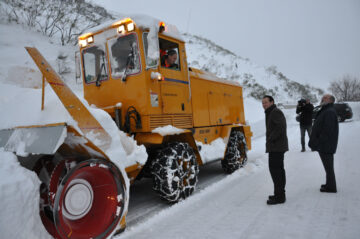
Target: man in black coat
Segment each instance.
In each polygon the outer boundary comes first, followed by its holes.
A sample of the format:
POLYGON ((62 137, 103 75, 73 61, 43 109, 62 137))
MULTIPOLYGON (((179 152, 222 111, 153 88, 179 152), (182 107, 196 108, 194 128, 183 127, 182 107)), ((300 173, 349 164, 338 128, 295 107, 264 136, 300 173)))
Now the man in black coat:
POLYGON ((267 199, 267 204, 272 205, 286 202, 285 190, 286 176, 284 166, 284 155, 287 150, 288 152, 288 141, 286 132, 287 128, 286 124, 286 120, 282 111, 275 106, 273 97, 267 95, 262 98, 262 104, 265 111, 266 119, 266 152, 269 153, 269 169, 274 185, 274 195, 270 195, 268 201, 267 199))
POLYGON ((312 133, 310 137, 309 146, 312 150, 318 151, 324 167, 326 174, 326 184, 321 185, 320 192, 329 192, 336 193, 337 191, 335 175, 334 170, 334 155, 336 151, 338 140, 339 129, 337 115, 334 105, 335 99, 332 95, 327 94, 323 96, 321 103, 322 106, 319 112, 317 113, 315 121, 313 126, 312 133))
POLYGON ((301 142, 302 148, 301 152, 305 152, 305 131, 307 131, 309 139, 311 134, 312 128, 312 117, 314 106, 311 104, 309 99, 301 99, 298 103, 296 110, 296 113, 301 115, 300 116, 299 118, 300 124, 301 142))

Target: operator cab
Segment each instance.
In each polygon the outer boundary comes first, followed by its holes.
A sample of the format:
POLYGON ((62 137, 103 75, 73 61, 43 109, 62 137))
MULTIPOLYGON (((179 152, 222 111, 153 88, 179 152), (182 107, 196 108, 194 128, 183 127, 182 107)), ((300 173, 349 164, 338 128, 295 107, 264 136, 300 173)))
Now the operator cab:
POLYGON ((136 32, 134 32, 135 26, 131 19, 125 19, 126 21, 118 26, 116 32, 113 27, 95 35, 86 34, 80 37, 79 44, 83 49, 82 54, 83 71, 85 84, 96 84, 96 86, 100 86, 103 81, 109 80, 109 71, 111 74, 111 78, 125 80, 127 76, 140 73, 141 69, 140 53, 138 39, 136 32), (101 36, 106 38, 101 39, 101 36))
MULTIPOLYGON (((149 30, 141 26, 137 27, 132 19, 127 18, 109 25, 99 26, 93 29, 88 33, 84 34, 79 37, 79 43, 82 62, 82 72, 85 84, 94 84, 99 87, 103 81, 111 79, 121 80, 125 81, 128 76, 140 74, 142 70, 141 52, 141 39, 144 45, 143 44, 145 63, 144 69, 155 69, 159 67, 168 68, 174 70, 181 71, 182 67, 181 63, 183 55, 176 37, 173 39, 171 34, 169 39, 166 33, 166 27, 164 23, 160 22, 158 39, 156 41, 158 45, 154 47, 154 42, 149 42, 149 30), (153 52, 155 50, 159 51, 159 57, 155 58, 153 52), (173 59, 169 65, 167 59, 173 59), (139 38, 139 33, 142 33, 142 39, 139 38)), ((153 35, 150 39, 154 41, 153 35)))
POLYGON ((163 126, 179 115, 186 118, 186 124, 175 125, 182 128, 191 128, 192 126, 189 77, 187 67, 185 44, 176 28, 171 25, 167 26, 153 18, 138 18, 133 19, 127 18, 111 23, 106 23, 92 29, 79 37, 79 44, 80 48, 79 57, 82 71, 84 90, 84 97, 89 104, 105 110, 115 119, 115 108, 118 103, 122 104, 121 114, 130 121, 134 121, 129 115, 130 109, 136 109, 136 114, 141 115, 142 127, 139 119, 136 123, 136 129, 132 127, 131 131, 144 131, 148 132, 155 128, 163 126))

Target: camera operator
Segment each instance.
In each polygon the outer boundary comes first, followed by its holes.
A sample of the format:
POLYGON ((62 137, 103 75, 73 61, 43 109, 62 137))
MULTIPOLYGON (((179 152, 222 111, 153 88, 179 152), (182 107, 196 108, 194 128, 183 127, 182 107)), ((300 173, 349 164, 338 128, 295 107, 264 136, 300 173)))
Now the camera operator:
POLYGON ((302 149, 301 152, 305 152, 305 131, 307 131, 309 139, 311 134, 312 128, 312 117, 314 106, 311 104, 309 99, 302 99, 298 101, 298 104, 296 109, 296 113, 301 115, 299 120, 300 124, 301 140, 302 149))

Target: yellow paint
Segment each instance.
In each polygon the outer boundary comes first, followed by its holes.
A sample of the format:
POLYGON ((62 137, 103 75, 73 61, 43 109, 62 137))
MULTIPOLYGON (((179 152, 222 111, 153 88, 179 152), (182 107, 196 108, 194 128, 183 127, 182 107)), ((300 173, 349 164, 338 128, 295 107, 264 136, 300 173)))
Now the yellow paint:
POLYGON ((46 77, 42 76, 42 99, 41 106, 41 110, 44 110, 44 104, 45 90, 45 78, 46 77))

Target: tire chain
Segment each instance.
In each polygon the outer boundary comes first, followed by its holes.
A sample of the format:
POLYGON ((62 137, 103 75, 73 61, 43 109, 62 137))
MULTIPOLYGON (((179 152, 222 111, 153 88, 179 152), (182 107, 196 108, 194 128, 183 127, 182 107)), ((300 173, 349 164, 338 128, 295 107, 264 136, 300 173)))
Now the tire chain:
POLYGON ((230 136, 229 139, 224 159, 221 162, 222 167, 225 172, 226 173, 230 174, 232 173, 241 167, 243 167, 247 161, 247 157, 246 152, 247 150, 245 138, 242 132, 238 131, 232 131, 230 136), (240 161, 242 157, 244 157, 242 161, 240 161))
POLYGON ((153 188, 160 196, 163 199, 170 202, 176 202, 191 195, 195 189, 196 184, 198 180, 199 167, 193 150, 188 143, 178 142, 173 142, 167 144, 164 148, 159 151, 157 156, 151 164, 153 179, 153 188))

